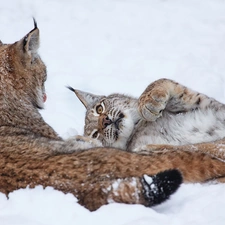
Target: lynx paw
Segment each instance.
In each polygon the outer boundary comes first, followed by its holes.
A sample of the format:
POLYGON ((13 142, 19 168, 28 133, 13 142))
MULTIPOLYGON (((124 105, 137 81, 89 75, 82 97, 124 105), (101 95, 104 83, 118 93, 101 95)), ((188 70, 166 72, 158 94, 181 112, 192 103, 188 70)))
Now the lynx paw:
POLYGON ((173 170, 167 170, 159 173, 153 176, 144 175, 141 181, 144 190, 143 191, 144 196, 148 203, 147 206, 150 207, 161 203, 167 200, 174 193, 175 193, 181 184, 183 180, 181 173, 177 170, 175 169, 171 169, 173 170))
POLYGON ((75 135, 75 140, 79 142, 89 143, 91 147, 102 147, 102 144, 99 140, 95 139, 85 136, 77 135, 76 137, 75 135))
POLYGON ((168 152, 167 147, 168 149, 168 145, 153 145, 149 144, 151 145, 144 145, 137 147, 133 149, 132 148, 132 152, 140 154, 148 155, 155 154, 155 153, 160 154, 160 153, 162 154, 168 152))
POLYGON ((166 91, 162 90, 152 90, 150 91, 142 94, 139 100, 139 106, 138 104, 140 114, 141 114, 144 119, 148 121, 154 121, 159 118, 162 114, 162 113, 166 106, 169 99, 169 95, 166 91))
POLYGON ((137 147, 133 149, 132 148, 132 152, 140 154, 144 154, 148 155, 154 152, 154 149, 148 148, 147 149, 145 145, 143 146, 137 147))

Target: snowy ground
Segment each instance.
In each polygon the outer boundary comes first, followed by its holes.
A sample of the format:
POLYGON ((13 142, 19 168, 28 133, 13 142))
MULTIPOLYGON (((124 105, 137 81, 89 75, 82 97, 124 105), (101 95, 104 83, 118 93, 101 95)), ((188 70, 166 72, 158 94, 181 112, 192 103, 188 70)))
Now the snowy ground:
MULTIPOLYGON (((46 84, 48 99, 45 109, 42 113, 46 121, 55 128, 58 133, 64 137, 74 134, 82 134, 84 119, 84 107, 65 86, 69 85, 82 90, 99 94, 108 94, 114 92, 119 92, 139 96, 146 86, 154 80, 164 77, 176 80, 194 89, 209 95, 225 103, 225 1, 220 0, 88 0, 9 0, 0 2, 0 39, 6 43, 11 43, 21 38, 33 28, 32 16, 36 17, 41 33, 41 44, 40 53, 48 68, 48 80, 46 84)), ((41 187, 16 191, 11 193, 8 200, 0 193, 0 225, 90 225, 117 225, 178 224, 221 225, 225 223, 225 184, 211 185, 190 184, 183 185, 175 195, 167 202, 157 207, 151 209, 138 205, 113 204, 102 207, 95 212, 90 212, 76 203, 76 199, 71 194, 65 195, 49 187, 45 190, 41 187)))

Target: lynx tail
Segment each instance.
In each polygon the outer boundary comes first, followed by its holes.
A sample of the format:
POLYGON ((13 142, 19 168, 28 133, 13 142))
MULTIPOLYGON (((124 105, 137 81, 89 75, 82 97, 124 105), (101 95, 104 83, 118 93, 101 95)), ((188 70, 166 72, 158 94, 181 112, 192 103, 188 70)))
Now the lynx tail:
POLYGON ((167 170, 159 173, 153 176, 150 176, 144 175, 142 179, 142 183, 144 188, 143 193, 145 197, 145 199, 150 203, 146 206, 151 207, 157 205, 163 202, 168 199, 174 193, 175 193, 181 184, 183 180, 181 173, 177 170, 176 169, 172 170, 167 170))

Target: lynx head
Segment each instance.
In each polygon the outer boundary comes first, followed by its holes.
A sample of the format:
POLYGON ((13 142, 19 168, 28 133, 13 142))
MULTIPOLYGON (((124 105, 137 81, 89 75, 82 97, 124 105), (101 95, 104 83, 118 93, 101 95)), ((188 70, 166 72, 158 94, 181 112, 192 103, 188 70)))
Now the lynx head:
POLYGON ((43 104, 46 99, 44 84, 46 80, 46 67, 42 61, 38 54, 39 42, 39 30, 36 22, 34 19, 34 29, 32 30, 20 40, 12 44, 6 44, 0 43, 0 86, 0 101, 7 101, 7 104, 11 102, 11 100, 22 100, 26 102, 26 104, 32 104, 36 108, 43 108, 43 104))
POLYGON ((137 124, 140 119, 137 109, 137 99, 124 95, 118 94, 114 94, 107 96, 102 96, 96 95, 78 90, 68 87, 72 91, 73 91, 86 108, 85 124, 84 131, 84 135, 100 140, 104 146, 108 146, 113 147, 120 148, 125 150, 127 143, 131 137, 136 124, 137 124))

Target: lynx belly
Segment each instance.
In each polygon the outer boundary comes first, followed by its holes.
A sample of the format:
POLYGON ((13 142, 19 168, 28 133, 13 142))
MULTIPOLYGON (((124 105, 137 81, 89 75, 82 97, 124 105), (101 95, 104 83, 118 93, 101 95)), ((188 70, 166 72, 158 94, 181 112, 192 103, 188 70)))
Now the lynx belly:
POLYGON ((136 130, 131 142, 129 144, 128 148, 133 149, 137 147, 142 145, 153 144, 165 144, 178 145, 193 144, 197 143, 214 141, 225 137, 225 110, 215 111, 217 110, 208 109, 206 110, 200 110, 192 111, 184 113, 177 114, 173 114, 165 112, 163 116, 154 122, 147 122, 136 130))

